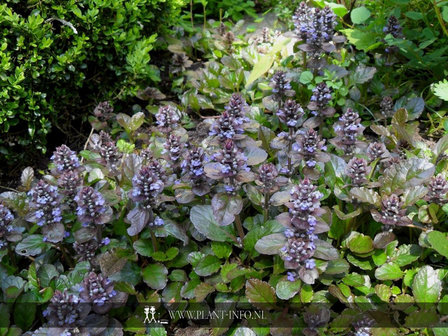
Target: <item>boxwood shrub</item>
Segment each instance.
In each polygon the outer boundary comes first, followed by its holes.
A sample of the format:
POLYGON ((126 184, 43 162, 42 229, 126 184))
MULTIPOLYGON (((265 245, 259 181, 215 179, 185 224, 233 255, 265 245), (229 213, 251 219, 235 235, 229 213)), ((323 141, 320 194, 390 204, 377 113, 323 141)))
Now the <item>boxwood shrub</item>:
POLYGON ((102 98, 124 98, 137 89, 141 83, 159 80, 157 68, 150 65, 150 53, 158 34, 174 22, 184 0, 71 0, 62 2, 54 0, 30 1, 5 0, 0 6, 0 128, 3 135, 0 139, 0 155, 14 161, 25 156, 24 148, 31 148, 46 152, 46 138, 52 128, 66 129, 86 111, 92 109, 93 102, 102 98))

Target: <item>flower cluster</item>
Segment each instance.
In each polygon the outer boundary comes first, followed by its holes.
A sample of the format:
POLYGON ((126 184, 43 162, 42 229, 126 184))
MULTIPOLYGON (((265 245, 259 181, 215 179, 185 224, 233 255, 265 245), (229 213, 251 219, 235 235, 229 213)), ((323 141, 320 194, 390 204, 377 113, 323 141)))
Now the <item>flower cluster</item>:
POLYGON ((106 141, 108 142, 102 142, 99 152, 105 164, 114 172, 118 170, 120 164, 121 158, 122 157, 120 152, 119 152, 115 142, 111 141, 106 141))
POLYGON ((377 159, 384 160, 388 159, 390 155, 390 154, 386 147, 383 143, 375 142, 371 143, 370 143, 367 149, 367 155, 370 161, 373 161, 377 159))
MULTIPOLYGON (((322 192, 317 191, 317 187, 313 185, 307 177, 298 185, 294 186, 290 192, 290 200, 286 205, 289 210, 289 220, 288 227, 285 232, 287 243, 281 250, 281 255, 285 262, 285 267, 296 270, 302 267, 306 269, 315 269, 315 263, 312 258, 316 248, 314 242, 317 237, 314 233, 318 218, 323 212, 320 206, 320 200, 323 196, 322 192)), ((291 271, 287 277, 292 282, 295 278, 295 274, 291 271)))
POLYGON ((182 172, 185 181, 189 181, 192 185, 192 192, 198 196, 202 196, 206 194, 210 189, 208 179, 205 174, 204 168, 204 164, 209 160, 205 153, 202 147, 193 147, 187 154, 185 158, 181 164, 182 172))
POLYGON ((248 121, 248 119, 245 115, 249 107, 242 95, 237 93, 233 93, 231 97, 228 104, 225 106, 225 110, 233 117, 237 120, 237 123, 241 125, 242 124, 248 121))
POLYGON ((223 41, 227 50, 230 51, 232 51, 234 40, 235 42, 235 36, 233 32, 229 31, 225 33, 224 33, 223 37, 223 41))
POLYGON ((164 182, 165 186, 167 186, 168 176, 167 176, 165 168, 162 165, 158 160, 153 159, 149 161, 146 166, 157 176, 157 178, 163 182, 164 182))
POLYGON ((66 289, 63 293, 56 289, 47 308, 43 313, 43 314, 47 319, 51 327, 58 327, 71 328, 80 326, 89 313, 91 308, 82 304, 80 298, 73 294, 69 294, 66 289))
POLYGON ((284 104, 281 109, 278 110, 277 115, 278 116, 280 121, 285 124, 290 128, 295 128, 298 126, 300 119, 304 116, 304 112, 301 106, 293 100, 292 99, 288 99, 284 104))
POLYGON ((99 248, 110 243, 110 238, 104 238, 100 243, 96 237, 93 238, 82 242, 75 241, 73 244, 73 248, 76 253, 76 260, 79 262, 83 261, 87 261, 92 262, 99 248))
POLYGON ((392 116, 394 112, 394 104, 393 99, 389 96, 385 96, 380 103, 380 109, 381 115, 385 118, 387 118, 392 117, 392 116))
POLYGON ((381 211, 379 212, 376 210, 371 210, 372 216, 376 221, 384 224, 386 229, 390 229, 394 226, 404 226, 411 223, 411 221, 406 215, 406 209, 403 209, 403 203, 399 196, 393 194, 389 196, 383 196, 381 203, 381 211))
POLYGON ((62 212, 60 202, 61 198, 58 192, 58 188, 47 183, 43 180, 40 180, 37 184, 28 194, 31 198, 30 206, 34 211, 34 219, 40 227, 46 224, 60 223, 62 219, 62 212))
POLYGON ((260 165, 258 172, 259 172, 257 183, 262 186, 263 193, 269 193, 273 191, 277 183, 277 180, 279 173, 277 169, 274 164, 270 163, 267 163, 260 165))
POLYGON ((183 72, 184 71, 192 65, 193 63, 188 57, 185 53, 175 53, 172 58, 171 63, 172 64, 171 71, 173 73, 183 72))
POLYGON ((390 34, 395 38, 402 38, 403 36, 402 32, 402 28, 398 20, 394 15, 390 16, 385 27, 383 28, 383 32, 386 34, 390 34))
POLYGON ((314 232, 314 228, 317 222, 317 217, 321 215, 322 211, 320 207, 320 200, 323 196, 322 192, 317 191, 317 187, 313 185, 309 179, 305 178, 300 184, 293 187, 290 193, 290 202, 285 205, 289 208, 289 212, 291 219, 291 225, 294 230, 305 231, 310 234, 314 232))
POLYGON ((367 180, 367 175, 370 173, 371 169, 366 160, 362 158, 358 158, 354 157, 348 163, 346 169, 346 173, 348 177, 350 177, 354 186, 360 186, 366 182, 367 180))
POLYGON ((155 114, 156 120, 156 124, 160 130, 164 132, 168 132, 173 129, 176 128, 180 120, 180 111, 175 107, 171 105, 166 105, 160 107, 156 115, 155 114))
POLYGON ((104 102, 100 102, 95 108, 93 113, 99 120, 104 121, 108 120, 111 116, 114 110, 111 104, 107 101, 102 101, 104 102))
POLYGON ((350 334, 350 336, 371 336, 372 332, 371 328, 375 326, 375 320, 368 316, 362 316, 361 318, 352 323, 353 327, 355 330, 355 332, 350 334))
POLYGON ((97 306, 102 306, 111 301, 111 298, 115 297, 117 293, 114 289, 114 285, 111 280, 101 274, 97 274, 94 272, 90 272, 84 279, 81 284, 81 287, 79 291, 79 296, 83 302, 93 303, 94 307, 97 306))
POLYGON ((434 203, 442 204, 447 202, 448 184, 447 180, 441 173, 436 176, 432 177, 428 185, 428 192, 425 197, 426 201, 434 203))
POLYGON ((12 232, 15 230, 11 224, 14 219, 14 216, 8 208, 1 203, 0 204, 0 249, 4 247, 7 243, 2 240, 5 238, 12 232))
POLYGON ((226 33, 227 29, 226 25, 222 22, 221 22, 217 29, 218 34, 222 37, 226 33))
MULTIPOLYGON (((285 234, 287 238, 287 244, 280 250, 282 257, 285 262, 285 267, 288 269, 296 269, 304 265, 306 269, 313 269, 315 266, 315 262, 312 258, 314 254, 316 247, 314 243, 313 235, 309 235, 302 233, 295 233, 291 230, 287 230, 285 234)), ((295 280, 294 273, 290 272, 288 275, 288 280, 293 281, 295 280)))
POLYGON ((75 196, 79 187, 81 186, 82 182, 82 178, 77 171, 70 171, 64 173, 59 177, 58 182, 59 189, 60 193, 66 196, 69 202, 72 202, 72 200, 75 196))
POLYGON ((310 99, 310 102, 307 107, 311 111, 314 116, 323 116, 328 117, 332 116, 335 112, 334 108, 328 105, 332 98, 331 90, 325 82, 320 82, 312 91, 313 93, 310 99))
POLYGON ((231 139, 227 139, 224 144, 222 149, 213 155, 213 157, 215 162, 205 165, 205 170, 208 176, 213 179, 223 179, 225 184, 224 189, 225 187, 226 192, 231 193, 235 192, 240 182, 246 182, 247 174, 244 174, 250 171, 250 169, 247 165, 247 157, 242 153, 231 139))
POLYGON ((64 145, 56 148, 51 158, 56 167, 57 172, 60 173, 71 171, 73 171, 80 167, 80 163, 75 151, 74 153, 68 146, 64 145))
POLYGON ((295 95, 295 93, 291 86, 289 79, 287 79, 287 75, 286 72, 282 71, 276 71, 271 79, 270 84, 272 88, 272 94, 273 92, 272 98, 276 101, 283 101, 286 97, 290 97, 295 95))
POLYGON ((299 131, 297 136, 296 141, 292 146, 293 151, 297 153, 304 159, 307 166, 311 168, 316 166, 317 160, 317 155, 321 152, 327 149, 325 145, 325 140, 321 140, 319 133, 313 129, 308 129, 305 131, 299 131))
POLYGON ((361 123, 361 119, 359 118, 359 114, 350 108, 347 108, 346 112, 339 118, 339 120, 334 127, 337 137, 333 142, 340 148, 344 150, 346 154, 351 154, 357 141, 357 137, 362 134, 365 128, 361 123))
POLYGON ((75 241, 73 244, 73 248, 76 253, 76 258, 78 262, 86 261, 90 261, 94 259, 96 252, 100 246, 100 245, 97 240, 98 239, 92 239, 85 242, 79 242, 75 241))
POLYGON ((100 192, 97 191, 91 187, 83 187, 79 192, 75 198, 77 205, 77 214, 79 219, 84 226, 91 224, 105 224, 108 219, 107 212, 108 209, 105 203, 105 199, 103 197, 100 192))
POLYGON ((181 156, 184 145, 181 141, 181 137, 174 134, 170 134, 166 140, 164 147, 163 154, 168 154, 169 158, 175 165, 181 156))
POLYGON ((212 125, 209 134, 211 136, 216 136, 222 142, 228 139, 236 139, 236 136, 244 133, 244 129, 243 129, 241 120, 233 116, 229 113, 225 111, 212 125))
POLYGON ((133 201, 141 203, 146 206, 149 206, 155 203, 155 200, 159 194, 163 191, 164 187, 164 182, 160 177, 154 165, 148 165, 139 170, 139 172, 134 176, 132 181, 133 187, 130 193, 130 197, 133 201))
POLYGON ((303 1, 297 9, 293 16, 293 20, 295 28, 295 32, 304 43, 304 44, 300 46, 302 50, 308 53, 313 57, 317 57, 324 52, 330 52, 334 50, 334 46, 329 43, 333 38, 335 31, 334 29, 336 25, 336 16, 330 8, 326 7, 322 9, 308 7, 303 1))

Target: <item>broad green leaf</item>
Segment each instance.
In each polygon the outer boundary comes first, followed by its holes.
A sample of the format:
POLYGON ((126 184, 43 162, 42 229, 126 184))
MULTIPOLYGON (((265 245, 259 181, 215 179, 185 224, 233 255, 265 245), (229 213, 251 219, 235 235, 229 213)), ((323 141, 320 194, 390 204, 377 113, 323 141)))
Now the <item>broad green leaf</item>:
POLYGON ((303 71, 300 75, 299 81, 303 84, 307 84, 311 82, 313 78, 313 73, 309 71, 303 71))
POLYGON ((263 55, 260 59, 255 65, 247 80, 246 87, 247 88, 255 81, 265 74, 271 67, 274 61, 275 57, 276 56, 269 54, 263 55))
POLYGON ((429 242, 432 248, 436 250, 437 252, 446 258, 448 258, 448 239, 446 234, 438 231, 432 231, 427 234, 427 239, 429 242))
POLYGON ((419 20, 423 19, 423 14, 419 12, 411 11, 407 11, 405 14, 405 16, 413 20, 419 20))
POLYGON ((166 287, 167 281, 167 277, 168 271, 166 267, 162 264, 151 264, 147 266, 142 270, 143 280, 147 285, 153 289, 162 289, 166 287))
POLYGON ((397 280, 403 277, 403 273, 398 265, 394 263, 387 263, 376 269, 375 273, 375 277, 379 280, 397 280))
POLYGON ((349 271, 350 266, 348 262, 346 260, 342 259, 338 259, 336 260, 330 260, 325 271, 325 274, 332 275, 346 273, 349 271))
POLYGON ((198 275, 203 276, 208 276, 218 271, 221 266, 222 263, 220 259, 215 256, 211 255, 208 255, 200 261, 199 262, 194 269, 194 270, 198 275))
POLYGON ((257 241, 255 245, 255 250, 261 254, 263 254, 274 255, 279 253, 279 250, 285 245, 286 241, 285 235, 280 233, 276 233, 264 237, 257 241))
POLYGON ((257 336, 257 334, 252 330, 246 327, 238 327, 240 328, 236 329, 232 336, 257 336))
POLYGON ((234 240, 230 237, 235 237, 235 232, 233 226, 219 226, 214 216, 212 208, 210 205, 197 205, 192 208, 190 212, 190 219, 197 231, 204 235, 209 239, 213 241, 218 241, 223 242, 228 241, 232 242, 234 240))
POLYGON ((15 249, 16 253, 20 255, 27 256, 33 256, 37 255, 41 253, 43 248, 47 245, 46 244, 43 240, 43 236, 41 235, 35 234, 29 236, 25 238, 19 243, 17 245, 15 249))
POLYGON ((200 302, 204 300, 207 296, 209 294, 215 291, 215 287, 207 283, 200 283, 199 285, 195 287, 194 292, 195 297, 198 302, 200 302))
MULTIPOLYGON (((443 80, 433 85, 433 90, 435 95, 441 99, 445 101, 448 101, 448 80, 446 79, 443 80)), ((448 9, 447 12, 448 14, 448 9)))
POLYGON ((366 236, 363 234, 359 234, 352 239, 348 242, 348 246, 351 251, 358 254, 364 254, 369 252, 373 250, 373 242, 371 238, 372 237, 366 236))
POLYGON ((364 22, 370 17, 371 13, 366 7, 362 6, 360 7, 354 8, 350 14, 351 19, 354 24, 360 24, 364 22))
POLYGON ((163 262, 172 260, 178 255, 179 251, 179 249, 175 247, 171 247, 165 252, 161 251, 153 252, 151 256, 155 261, 158 261, 163 262))
POLYGON ((340 18, 344 17, 348 12, 348 10, 345 6, 341 4, 333 3, 329 2, 328 5, 336 15, 340 18))
POLYGON ((358 65, 355 71, 352 76, 353 76, 353 79, 356 84, 362 84, 367 82, 371 80, 376 72, 377 70, 376 68, 372 67, 366 67, 365 65, 361 64, 362 65, 358 65))
POLYGON ((28 330, 32 325, 35 319, 37 305, 34 303, 32 303, 34 296, 32 292, 28 292, 21 295, 17 301, 14 307, 14 321, 16 325, 20 327, 24 330, 28 330))
POLYGON ((436 303, 439 299, 441 294, 442 288, 442 283, 438 276, 438 271, 434 270, 431 266, 425 265, 418 272, 415 276, 413 282, 412 287, 412 291, 414 295, 415 300, 417 304, 432 303, 436 303))
POLYGON ((212 242, 211 246, 214 254, 219 258, 228 258, 232 252, 232 246, 227 243, 221 242, 212 242))
POLYGON ((50 283, 50 282, 53 278, 57 278, 59 276, 59 272, 57 271, 55 266, 50 264, 44 264, 38 269, 37 273, 40 283, 42 287, 48 287, 50 283))
POLYGON ((277 53, 290 42, 290 38, 281 39, 276 42, 269 53, 261 57, 259 61, 255 64, 247 80, 246 85, 247 89, 251 84, 262 76, 269 71, 275 59, 277 53))
POLYGON ((357 49, 362 50, 366 52, 377 48, 382 45, 382 42, 378 42, 379 38, 378 34, 372 31, 367 31, 365 32, 358 29, 342 29, 341 32, 345 34, 350 43, 354 45, 357 49))
POLYGON ((295 296, 299 291, 301 286, 301 281, 299 280, 292 281, 292 282, 286 279, 279 281, 276 286, 276 293, 277 297, 283 300, 288 300, 295 296))
POLYGON ((135 251, 136 252, 141 255, 147 257, 151 257, 151 255, 153 252, 152 244, 150 240, 148 239, 139 239, 133 243, 133 247, 135 251))
POLYGON ((391 288, 389 286, 382 284, 377 284, 375 287, 375 292, 380 299, 385 302, 389 302, 389 300, 392 294, 391 288))
POLYGON ((398 164, 390 166, 379 179, 381 185, 381 189, 386 193, 395 193, 399 190, 404 190, 411 187, 420 185, 434 175, 435 168, 434 165, 429 162, 425 159, 413 157, 412 158, 405 160, 398 164))
POLYGON ((316 249, 314 255, 314 257, 319 259, 326 260, 334 260, 339 258, 339 254, 337 249, 335 248, 329 243, 323 240, 319 239, 315 240, 316 249))
POLYGON ((375 265, 374 264, 370 259, 364 258, 360 258, 350 254, 348 254, 347 257, 346 256, 348 262, 357 267, 358 267, 363 270, 371 270, 373 269, 375 265))
POLYGON ((354 187, 356 188, 352 188, 350 192, 352 196, 353 196, 359 200, 359 201, 371 204, 379 207, 381 203, 381 198, 377 192, 371 189, 369 189, 365 187, 354 187))
POLYGON ((422 252, 422 250, 420 246, 413 244, 409 244, 407 245, 400 245, 397 249, 393 251, 391 256, 390 257, 390 261, 394 262, 395 263, 400 267, 402 267, 411 264, 419 258, 422 252))
POLYGON ((262 308, 266 308, 266 306, 269 306, 275 309, 276 297, 274 288, 269 285, 268 283, 258 279, 250 279, 246 281, 246 296, 249 301, 254 305, 262 308))
POLYGON ((440 318, 436 312, 437 311, 431 310, 426 310, 422 311, 415 311, 406 316, 405 325, 406 327, 415 328, 426 328, 430 329, 431 326, 438 324, 440 318))
POLYGON ((364 286, 365 282, 366 282, 364 277, 361 275, 357 273, 349 273, 344 277, 343 282, 348 286, 357 287, 364 286))

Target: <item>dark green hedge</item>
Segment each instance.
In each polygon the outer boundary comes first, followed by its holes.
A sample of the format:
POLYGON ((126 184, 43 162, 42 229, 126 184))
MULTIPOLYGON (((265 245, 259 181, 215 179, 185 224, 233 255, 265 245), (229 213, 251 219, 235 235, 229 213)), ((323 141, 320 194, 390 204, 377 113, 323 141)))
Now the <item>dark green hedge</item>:
POLYGON ((7 0, 0 5, 0 133, 0 156, 10 162, 22 158, 30 148, 45 152, 47 135, 52 127, 64 128, 66 124, 78 119, 89 110, 86 106, 95 101, 117 97, 123 98, 134 93, 141 84, 159 80, 158 68, 150 65, 150 52, 153 48, 157 35, 175 21, 185 0, 45 0, 35 1, 7 0))

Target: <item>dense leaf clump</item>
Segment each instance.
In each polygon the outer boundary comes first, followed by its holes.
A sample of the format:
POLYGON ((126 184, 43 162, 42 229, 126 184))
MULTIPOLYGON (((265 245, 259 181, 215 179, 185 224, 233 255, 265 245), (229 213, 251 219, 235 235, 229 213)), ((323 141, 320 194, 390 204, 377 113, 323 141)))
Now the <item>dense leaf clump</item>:
POLYGON ((149 52, 154 48, 156 37, 176 21, 176 16, 184 2, 180 0, 157 1, 153 0, 139 1, 108 0, 104 1, 71 1, 65 4, 50 0, 39 1, 35 3, 7 0, 0 5, 0 37, 1 43, 0 60, 2 71, 0 80, 1 88, 0 131, 5 134, 0 140, 1 158, 15 161, 27 159, 23 152, 33 155, 33 149, 45 153, 48 135, 51 130, 58 129, 68 134, 72 132, 71 127, 78 127, 88 114, 85 106, 92 106, 99 97, 124 99, 136 93, 141 86, 149 81, 160 81, 159 70, 151 64, 149 52))

